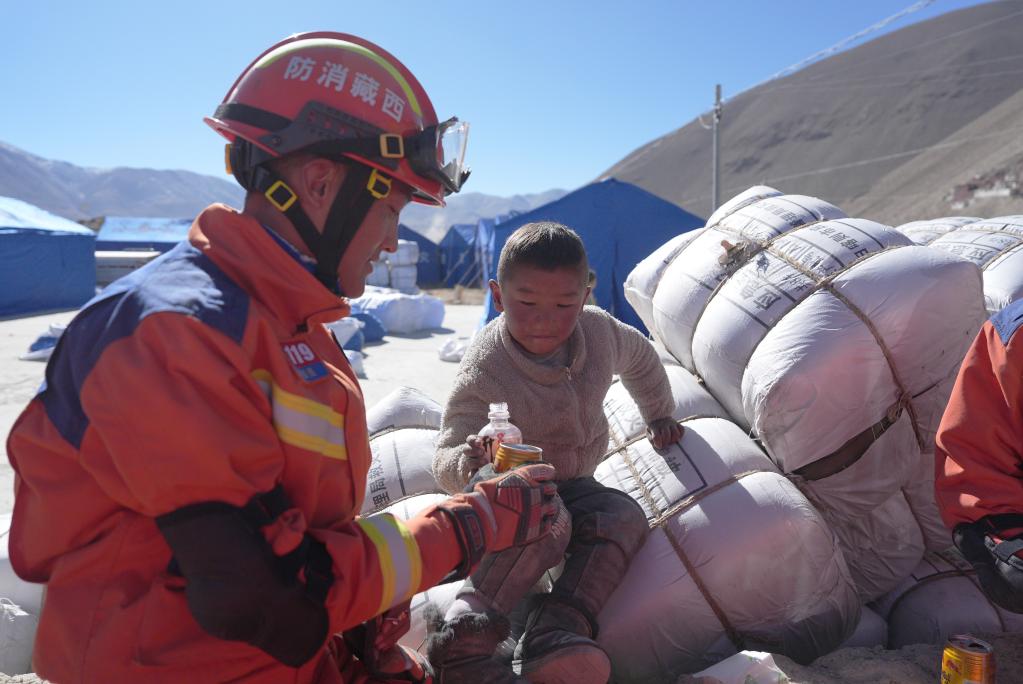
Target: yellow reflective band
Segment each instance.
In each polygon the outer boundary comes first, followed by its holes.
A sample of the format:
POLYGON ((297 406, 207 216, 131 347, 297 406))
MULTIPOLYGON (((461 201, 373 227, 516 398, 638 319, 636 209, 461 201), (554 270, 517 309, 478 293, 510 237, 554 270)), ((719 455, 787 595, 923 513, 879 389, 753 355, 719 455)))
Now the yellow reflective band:
POLYGON ((311 435, 278 424, 276 431, 283 442, 311 451, 316 452, 328 457, 343 460, 347 460, 346 446, 336 444, 324 438, 311 435))
POLYGON ((397 82, 402 89, 410 105, 417 116, 422 117, 422 110, 413 90, 408 82, 392 64, 371 50, 363 46, 336 38, 311 38, 292 42, 281 46, 265 55, 255 64, 253 68, 264 68, 295 51, 312 47, 324 47, 349 51, 358 53, 371 59, 387 71, 397 82))
POLYGON ((270 373, 262 368, 252 372, 252 376, 260 385, 271 403, 275 430, 282 442, 332 458, 347 460, 347 453, 344 432, 344 416, 325 405, 307 398, 286 391, 277 384, 270 373))
POLYGON ((379 612, 384 611, 401 602, 410 598, 418 591, 422 574, 422 560, 418 545, 406 526, 391 514, 383 513, 360 519, 356 521, 376 548, 381 574, 382 585, 379 612))

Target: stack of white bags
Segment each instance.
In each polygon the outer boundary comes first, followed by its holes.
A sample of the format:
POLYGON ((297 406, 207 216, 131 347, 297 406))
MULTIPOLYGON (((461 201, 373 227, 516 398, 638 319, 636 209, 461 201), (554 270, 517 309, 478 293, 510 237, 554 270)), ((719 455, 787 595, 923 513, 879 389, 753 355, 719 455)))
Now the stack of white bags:
POLYGON ((417 281, 417 266, 420 255, 419 245, 415 241, 405 240, 398 240, 397 250, 393 253, 383 253, 380 260, 372 262, 373 270, 365 282, 369 285, 394 289, 407 294, 414 294, 418 292, 417 281))
POLYGON ((938 250, 916 246, 901 232, 864 219, 845 218, 839 208, 814 198, 781 194, 772 188, 756 187, 731 200, 712 216, 705 230, 681 235, 639 264, 626 282, 626 295, 654 336, 686 369, 699 376, 737 424, 752 434, 781 471, 786 473, 828 521, 843 549, 861 600, 873 600, 890 590, 914 569, 926 547, 943 550, 949 542, 933 501, 933 436, 964 353, 986 317, 980 274, 974 264, 938 250))
POLYGON ((984 220, 968 217, 951 217, 926 221, 918 221, 902 225, 896 228, 918 244, 923 244, 973 262, 983 273, 985 303, 989 313, 994 313, 1023 296, 1023 215, 1000 217, 984 220))
MULTIPOLYGON (((626 296, 650 331, 661 354, 685 433, 680 443, 658 453, 647 441, 638 408, 620 383, 613 385, 603 402, 610 428, 609 452, 594 476, 637 499, 653 531, 599 617, 601 644, 611 655, 615 682, 664 681, 703 669, 742 650, 769 651, 804 663, 844 645, 893 646, 923 642, 938 643, 956 631, 1023 630, 1023 618, 996 609, 983 597, 969 568, 951 547, 933 499, 933 438, 961 360, 997 297, 1006 296, 1014 284, 989 277, 1023 245, 1023 216, 985 221, 959 217, 899 231, 868 220, 845 217, 839 208, 817 199, 757 186, 728 202, 701 229, 677 236, 640 263, 625 283, 626 296), (956 239, 999 248, 983 262, 952 248, 956 239)), ((407 392, 373 411, 373 464, 363 514, 386 510, 404 518, 443 497, 429 471, 441 408, 427 398, 407 392)), ((430 600, 445 608, 458 588, 453 585, 431 590, 413 599, 413 628, 403 643, 419 648, 425 635, 421 608, 430 600)))

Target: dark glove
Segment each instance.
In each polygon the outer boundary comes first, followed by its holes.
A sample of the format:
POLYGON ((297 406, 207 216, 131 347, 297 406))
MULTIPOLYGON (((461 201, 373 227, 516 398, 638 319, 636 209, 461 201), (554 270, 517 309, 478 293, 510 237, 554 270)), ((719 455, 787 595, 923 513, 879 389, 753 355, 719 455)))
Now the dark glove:
POLYGON ((204 631, 218 638, 249 643, 288 666, 299 667, 311 659, 324 645, 328 635, 329 620, 323 602, 312 599, 298 578, 284 571, 282 564, 260 532, 246 521, 238 508, 222 502, 209 502, 187 506, 156 519, 157 526, 173 552, 175 562, 186 582, 185 594, 190 611, 204 631))
POLYGON ((1004 609, 1016 613, 1023 613, 1023 538, 1017 537, 1004 540, 992 533, 992 526, 985 522, 993 515, 973 523, 959 523, 953 533, 954 544, 977 571, 977 577, 983 591, 992 602, 1004 609))

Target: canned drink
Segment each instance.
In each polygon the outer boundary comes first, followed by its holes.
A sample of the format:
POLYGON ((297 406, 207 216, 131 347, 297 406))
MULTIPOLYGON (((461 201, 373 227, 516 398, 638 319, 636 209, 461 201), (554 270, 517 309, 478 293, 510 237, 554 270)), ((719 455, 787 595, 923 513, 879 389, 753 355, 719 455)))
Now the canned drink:
POLYGON ((986 642, 965 634, 950 636, 943 653, 941 675, 941 684, 995 684, 995 661, 993 648, 986 642))
POLYGON ((504 472, 518 466, 526 463, 542 461, 542 448, 524 444, 510 444, 502 442, 498 448, 494 461, 494 468, 496 472, 504 472))

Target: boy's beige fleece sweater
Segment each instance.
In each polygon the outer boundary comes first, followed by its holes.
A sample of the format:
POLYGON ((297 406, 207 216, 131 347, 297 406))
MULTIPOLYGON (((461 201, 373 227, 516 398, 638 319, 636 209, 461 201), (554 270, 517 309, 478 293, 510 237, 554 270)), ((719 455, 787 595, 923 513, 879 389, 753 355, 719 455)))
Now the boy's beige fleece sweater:
POLYGON ((619 321, 597 307, 585 306, 567 344, 569 366, 547 366, 533 360, 510 338, 503 314, 479 331, 463 358, 452 391, 446 405, 432 468, 438 484, 450 493, 461 492, 479 463, 467 462, 462 453, 467 435, 476 435, 489 421, 487 416, 490 402, 507 401, 512 423, 521 429, 524 442, 543 448, 544 460, 556 467, 558 481, 592 475, 608 447, 608 425, 602 403, 616 373, 634 399, 646 423, 673 415, 674 403, 667 377, 653 346, 638 330, 619 321))

